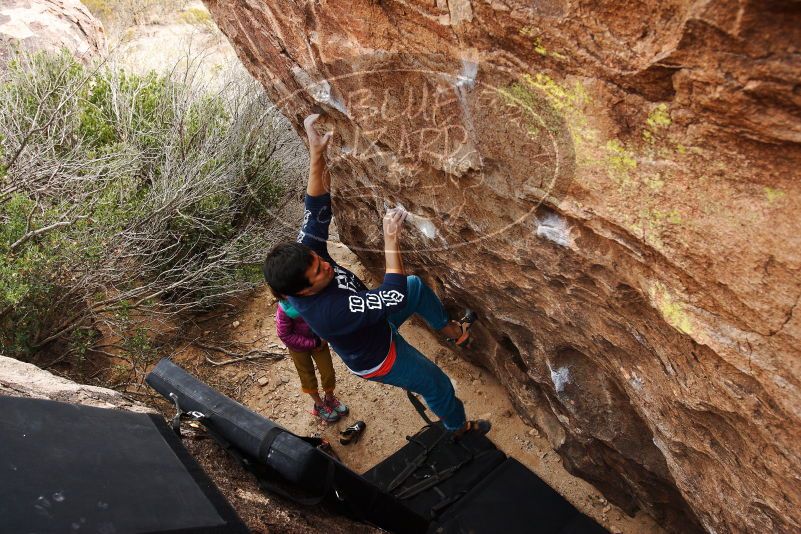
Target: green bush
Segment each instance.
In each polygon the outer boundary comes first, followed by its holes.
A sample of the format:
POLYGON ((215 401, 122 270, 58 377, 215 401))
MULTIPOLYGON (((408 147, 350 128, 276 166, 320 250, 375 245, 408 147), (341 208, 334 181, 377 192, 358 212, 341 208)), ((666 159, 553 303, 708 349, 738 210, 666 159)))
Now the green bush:
POLYGON ((181 12, 178 19, 188 24, 210 29, 215 27, 214 21, 208 11, 195 7, 188 7, 181 12))
POLYGON ((6 354, 24 359, 55 341, 79 358, 94 341, 97 320, 111 326, 126 324, 133 310, 172 313, 210 307, 231 295, 253 287, 260 258, 271 243, 271 209, 283 195, 287 160, 278 159, 276 147, 286 143, 286 125, 280 116, 265 110, 259 89, 251 80, 236 80, 220 93, 204 92, 182 78, 156 74, 138 75, 108 68, 83 67, 67 54, 40 54, 12 61, 0 88, 0 342, 6 354))

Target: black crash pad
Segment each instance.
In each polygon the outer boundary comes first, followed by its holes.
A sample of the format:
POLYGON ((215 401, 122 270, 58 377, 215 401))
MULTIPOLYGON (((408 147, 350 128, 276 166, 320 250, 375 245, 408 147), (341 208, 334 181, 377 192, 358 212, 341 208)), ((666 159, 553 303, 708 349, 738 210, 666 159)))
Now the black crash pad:
POLYGON ((239 533, 248 531, 231 507, 160 416, 76 405, 46 400, 0 396, 0 523, 4 532, 66 533, 96 532, 101 533, 239 533))
POLYGON ((608 534, 607 530, 583 514, 536 475, 516 460, 508 457, 485 436, 467 432, 460 440, 455 441, 438 422, 427 426, 409 439, 407 444, 364 474, 365 478, 397 499, 418 514, 432 521, 428 532, 440 534, 608 534))
POLYGON ((508 459, 494 470, 440 517, 435 532, 439 534, 463 534, 483 532, 547 534, 608 534, 607 530, 579 511, 532 472, 513 458, 508 459))
POLYGON ((401 501, 423 517, 434 519, 444 510, 458 500, 506 459, 506 455, 484 436, 468 432, 460 442, 456 444, 441 424, 437 423, 425 427, 409 440, 401 449, 366 472, 363 476, 385 491, 398 497, 401 501), (439 472, 441 482, 425 488, 439 472), (402 481, 403 473, 410 471, 415 464, 420 464, 402 481))

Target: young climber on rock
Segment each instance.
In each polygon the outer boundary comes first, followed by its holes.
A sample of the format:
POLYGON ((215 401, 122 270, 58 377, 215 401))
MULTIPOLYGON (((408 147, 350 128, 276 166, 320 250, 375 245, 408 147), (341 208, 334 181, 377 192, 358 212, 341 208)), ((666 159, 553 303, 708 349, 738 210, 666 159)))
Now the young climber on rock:
POLYGON ((279 300, 275 318, 276 329, 279 337, 287 347, 300 379, 302 391, 311 396, 314 402, 312 413, 323 421, 334 422, 349 412, 347 406, 339 401, 334 394, 335 386, 335 373, 328 344, 313 332, 287 300, 279 300), (325 397, 320 397, 315 369, 315 363, 319 372, 325 397))
POLYGON ((269 252, 263 266, 265 279, 273 291, 285 298, 316 333, 326 339, 352 372, 363 378, 400 387, 422 395, 427 405, 441 420, 446 428, 457 436, 467 431, 488 432, 491 424, 485 420, 467 421, 463 404, 456 396, 452 383, 442 370, 413 347, 397 332, 400 325, 413 314, 418 314, 434 329, 462 347, 469 339, 469 329, 476 316, 470 311, 459 321, 449 321, 440 300, 418 276, 405 276, 398 240, 406 214, 402 208, 388 211, 383 220, 384 242, 386 268, 383 284, 370 291, 360 279, 332 259, 327 248, 331 211, 330 180, 327 174, 324 153, 332 132, 322 136, 315 131, 314 125, 319 115, 308 116, 304 123, 310 146, 310 168, 306 194, 304 218, 297 242, 279 244, 269 252))

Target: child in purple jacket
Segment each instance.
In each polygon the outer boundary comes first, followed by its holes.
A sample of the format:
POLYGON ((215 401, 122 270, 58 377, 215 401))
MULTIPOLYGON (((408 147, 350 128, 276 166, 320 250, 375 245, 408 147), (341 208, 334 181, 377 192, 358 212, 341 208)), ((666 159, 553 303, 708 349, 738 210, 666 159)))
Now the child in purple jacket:
POLYGON ((300 378, 302 391, 311 396, 314 401, 313 414, 326 422, 334 422, 349 412, 347 406, 339 401, 334 395, 335 383, 335 375, 330 351, 327 343, 315 334, 294 308, 286 301, 279 301, 275 319, 278 336, 286 345, 300 378), (321 398, 319 394, 317 379, 315 372, 315 362, 320 375, 325 396, 321 398))

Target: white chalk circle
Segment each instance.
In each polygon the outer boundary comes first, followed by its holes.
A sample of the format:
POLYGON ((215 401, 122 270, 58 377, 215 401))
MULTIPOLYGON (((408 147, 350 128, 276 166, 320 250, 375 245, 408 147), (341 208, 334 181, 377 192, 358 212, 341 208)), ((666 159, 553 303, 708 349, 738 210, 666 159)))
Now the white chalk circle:
MULTIPOLYGON (((380 224, 383 206, 407 200, 406 189, 415 187, 419 205, 410 206, 409 226, 413 251, 439 251, 472 245, 495 237, 530 219, 539 224, 537 234, 562 246, 569 246, 569 231, 551 220, 537 221, 535 213, 543 203, 557 204, 571 180, 575 159, 571 136, 563 118, 533 86, 523 98, 511 89, 523 76, 488 64, 454 57, 452 73, 418 66, 443 63, 443 57, 375 54, 321 66, 325 73, 308 72, 296 66, 287 75, 284 87, 300 87, 265 110, 265 114, 279 112, 297 122, 315 106, 320 106, 340 124, 348 124, 347 132, 338 126, 328 153, 328 165, 334 171, 355 173, 350 183, 334 182, 333 194, 374 211, 375 225, 363 232, 366 241, 375 241, 374 231, 380 224), (482 225, 469 225, 469 211, 482 213, 482 225), (365 176, 364 168, 377 169, 382 177, 365 176)), ((376 246, 350 245, 354 251, 383 252, 379 239, 376 246)), ((278 221, 294 229, 296 221, 278 221)))

